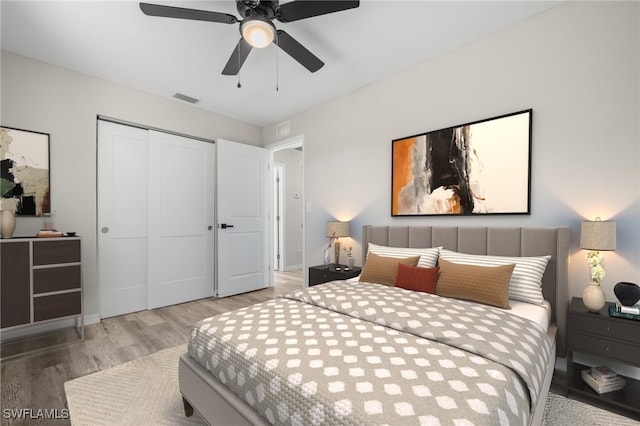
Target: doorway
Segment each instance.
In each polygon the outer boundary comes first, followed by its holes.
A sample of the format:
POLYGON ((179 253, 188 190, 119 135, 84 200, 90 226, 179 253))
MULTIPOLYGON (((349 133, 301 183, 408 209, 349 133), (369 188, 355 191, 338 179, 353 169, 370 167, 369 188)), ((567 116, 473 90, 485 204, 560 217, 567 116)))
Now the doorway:
MULTIPOLYGON (((304 152, 303 147, 304 141, 302 135, 266 148, 270 151, 272 188, 271 193, 271 247, 272 271, 279 272, 304 271, 304 230, 305 224, 304 205, 304 152)), ((306 282, 306 274, 302 273, 303 280, 302 285, 306 282)))

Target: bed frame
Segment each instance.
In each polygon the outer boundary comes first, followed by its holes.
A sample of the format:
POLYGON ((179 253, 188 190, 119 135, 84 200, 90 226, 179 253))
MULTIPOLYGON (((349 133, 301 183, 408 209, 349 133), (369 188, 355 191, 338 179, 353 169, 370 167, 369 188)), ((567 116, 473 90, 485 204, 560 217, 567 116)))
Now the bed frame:
MULTIPOLYGON (((552 318, 548 333, 555 342, 547 369, 540 397, 534 404, 534 409, 530 424, 540 426, 557 356, 564 357, 566 353, 566 324, 568 304, 568 275, 569 229, 565 227, 553 228, 454 227, 402 226, 382 226, 364 225, 363 230, 363 259, 366 259, 368 243, 390 246, 420 248, 441 246, 447 249, 472 254, 482 254, 504 256, 531 256, 552 255, 542 281, 543 294, 552 307, 552 318)), ((179 366, 179 384, 187 417, 191 415, 195 408, 209 424, 266 425, 267 421, 216 379, 186 353, 181 356, 179 366)))

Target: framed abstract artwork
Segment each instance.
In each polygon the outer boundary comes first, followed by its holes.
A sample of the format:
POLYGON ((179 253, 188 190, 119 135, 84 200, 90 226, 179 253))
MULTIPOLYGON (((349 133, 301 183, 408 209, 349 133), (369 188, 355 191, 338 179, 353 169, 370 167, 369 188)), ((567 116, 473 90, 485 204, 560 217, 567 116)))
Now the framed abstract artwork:
POLYGON ((49 134, 18 129, 2 126, 0 131, 0 207, 4 210, 13 210, 17 216, 40 216, 44 213, 50 212, 50 159, 49 148, 50 138, 49 134))
POLYGON ((392 189, 391 216, 452 215, 525 214, 530 214, 530 190, 532 123, 532 108, 518 112, 393 140, 392 145, 392 189))

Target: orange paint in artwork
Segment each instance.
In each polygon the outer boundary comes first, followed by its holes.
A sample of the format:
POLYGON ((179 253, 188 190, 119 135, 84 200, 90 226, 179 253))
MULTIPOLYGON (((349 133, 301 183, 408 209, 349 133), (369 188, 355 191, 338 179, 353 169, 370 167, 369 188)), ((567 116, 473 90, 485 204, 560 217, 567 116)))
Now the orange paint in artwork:
POLYGON ((398 214, 398 201, 401 190, 408 184, 413 181, 412 161, 412 154, 415 143, 415 138, 410 138, 406 139, 393 142, 393 169, 392 208, 392 214, 398 214))

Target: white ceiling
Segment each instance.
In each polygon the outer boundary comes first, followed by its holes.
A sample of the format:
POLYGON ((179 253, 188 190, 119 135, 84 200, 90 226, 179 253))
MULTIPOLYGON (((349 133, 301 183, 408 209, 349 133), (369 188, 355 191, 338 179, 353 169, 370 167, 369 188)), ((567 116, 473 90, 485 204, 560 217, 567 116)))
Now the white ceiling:
MULTIPOLYGON (((165 97, 171 97, 177 92, 199 99, 198 107, 261 126, 281 121, 291 115, 464 45, 557 5, 560 1, 393 1, 363 0, 359 8, 290 23, 274 22, 277 27, 286 31, 322 60, 326 66, 312 74, 275 46, 252 51, 240 72, 241 88, 237 87, 238 77, 220 75, 240 36, 237 24, 233 25, 145 16, 134 1, 2 1, 0 5, 2 49, 165 97)), ((233 1, 172 1, 161 4, 229 13, 239 17, 233 1)))

